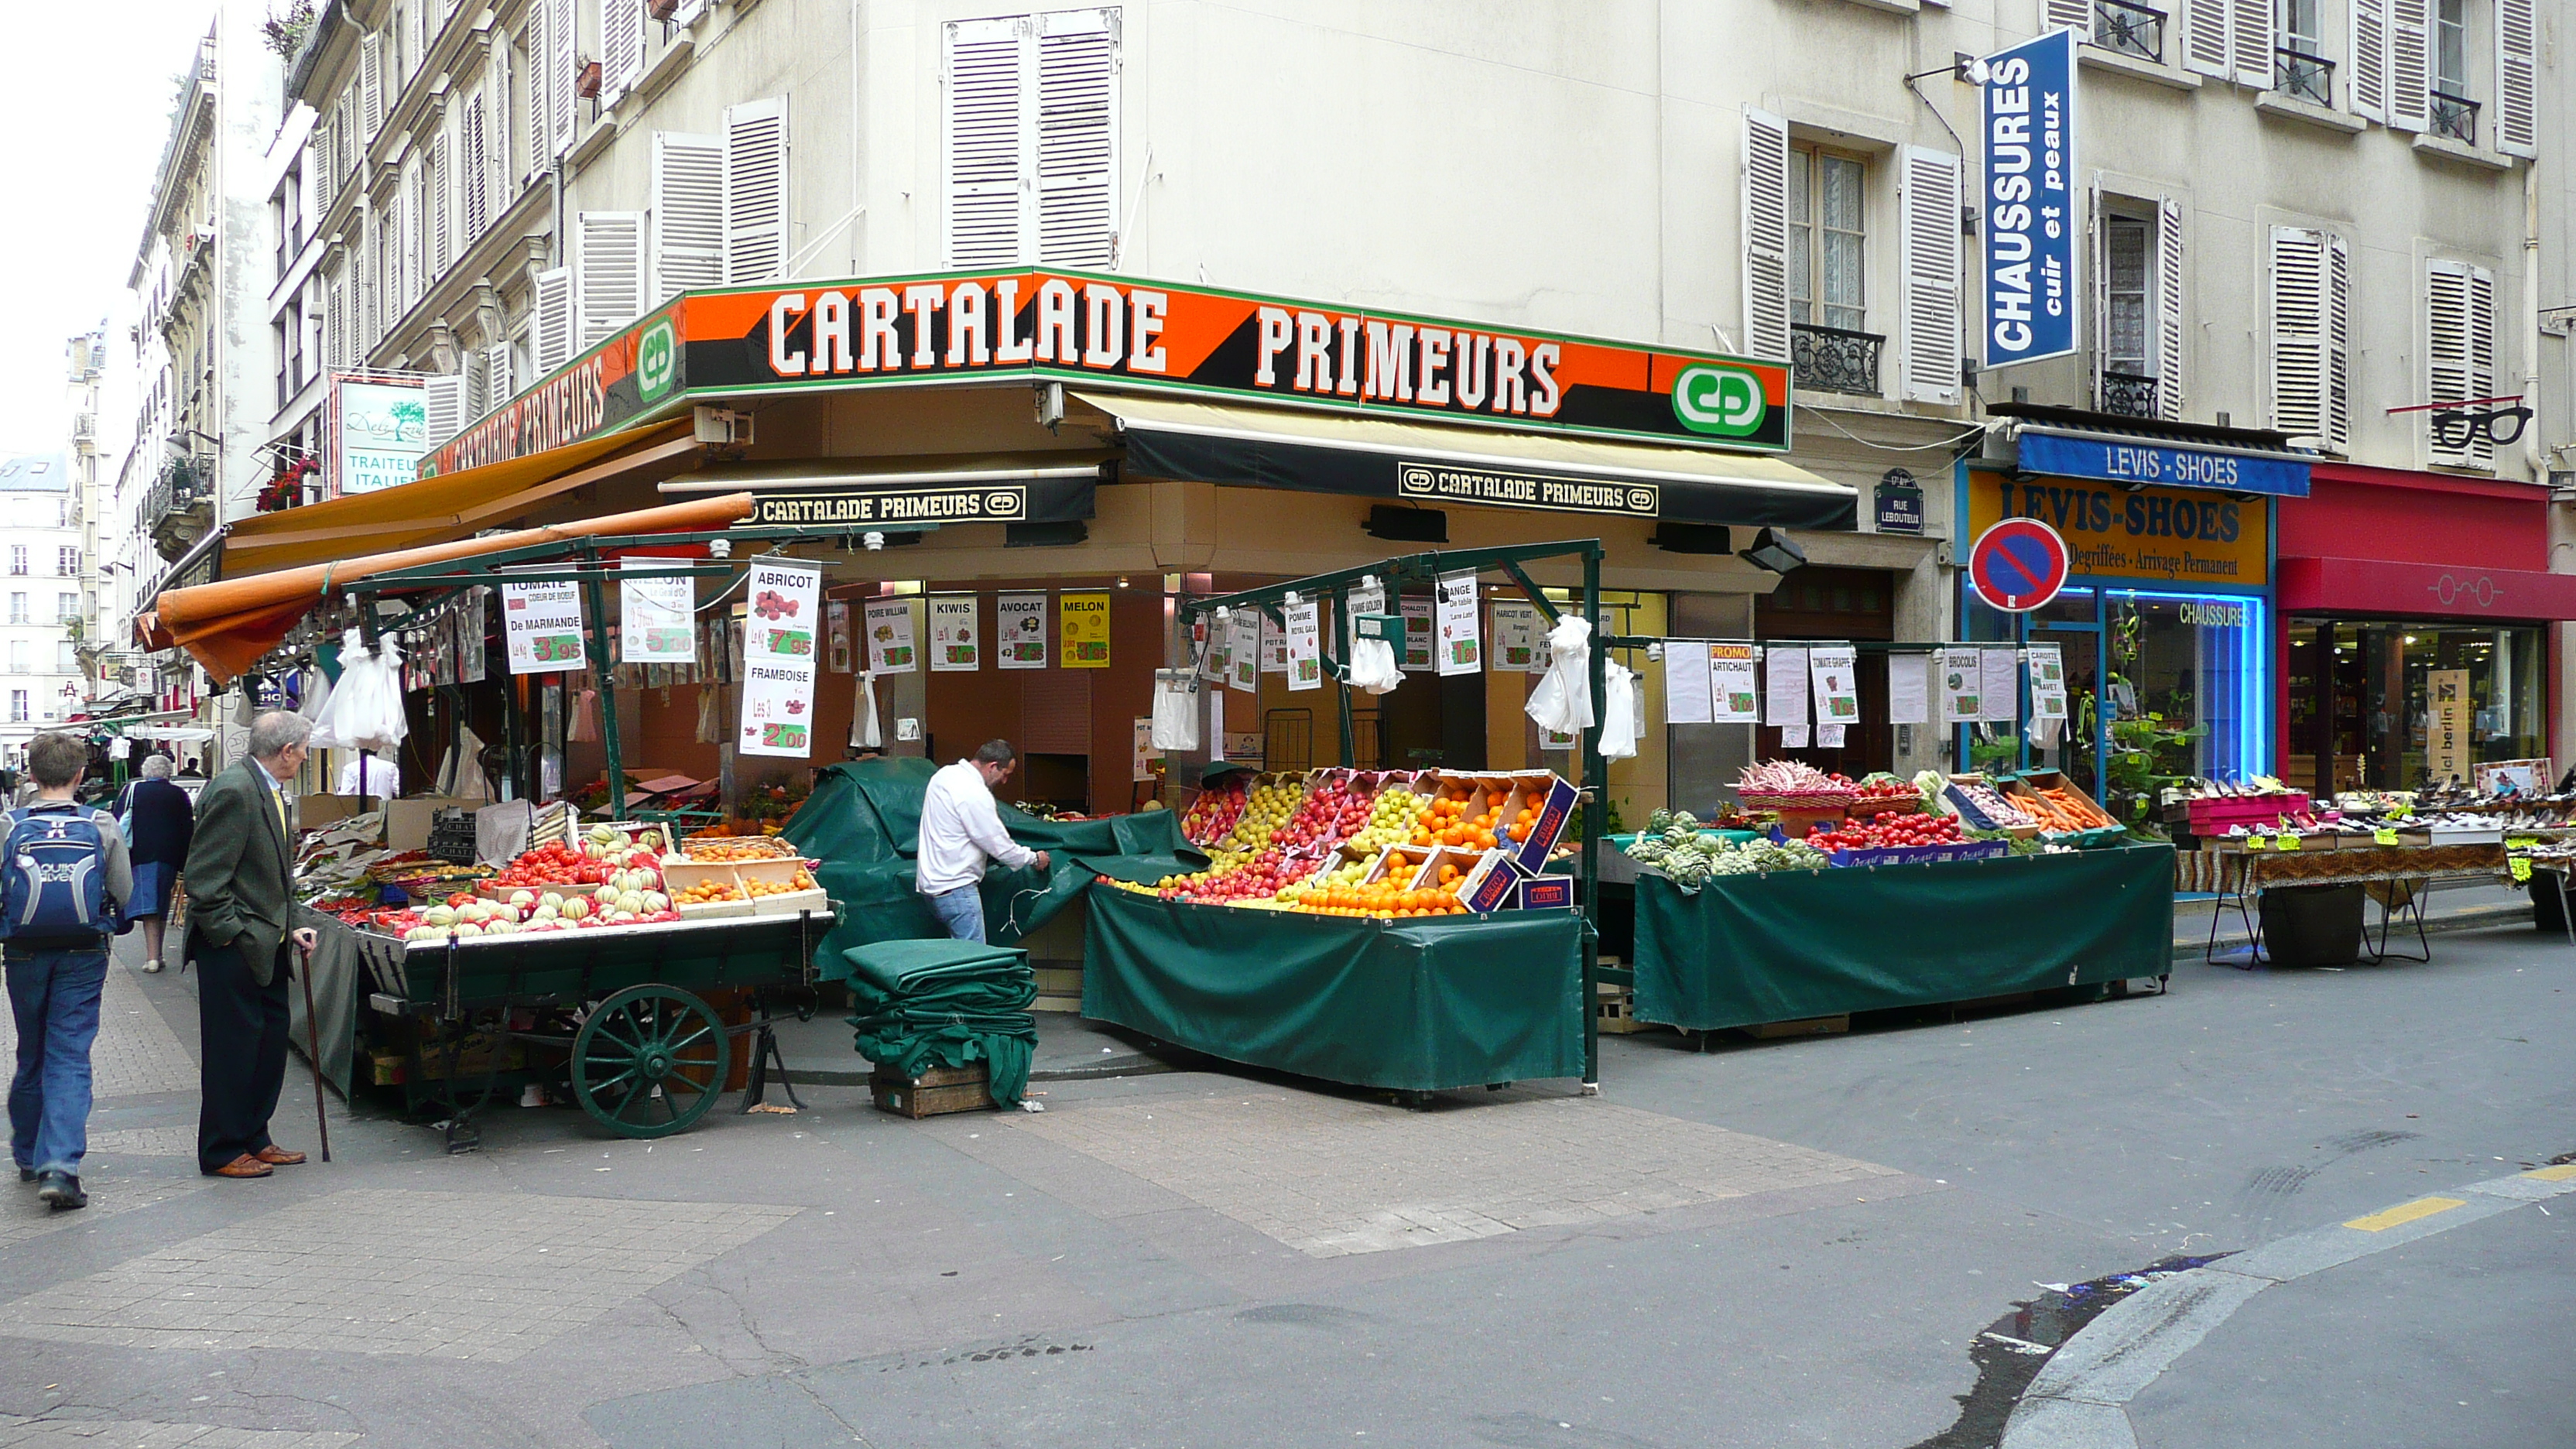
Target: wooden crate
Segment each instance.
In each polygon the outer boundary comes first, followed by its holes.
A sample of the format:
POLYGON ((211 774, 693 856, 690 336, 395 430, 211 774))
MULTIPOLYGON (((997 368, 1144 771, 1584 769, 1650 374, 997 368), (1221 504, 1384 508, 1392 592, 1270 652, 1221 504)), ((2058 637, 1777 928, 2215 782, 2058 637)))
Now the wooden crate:
POLYGON ((1799 1020, 1753 1024, 1738 1029, 1754 1039, 1765 1040, 1847 1033, 1849 1029, 1850 1017, 1846 1014, 1799 1020))
POLYGON ((880 1110, 914 1120, 944 1114, 991 1109, 995 1105, 988 1090, 989 1068, 981 1063, 965 1068, 938 1068, 910 1080, 879 1067, 869 1079, 874 1105, 880 1110))
POLYGON ((1659 1029, 1657 1025, 1641 1021, 1636 1017, 1633 988, 1600 983, 1596 988, 1596 1029, 1603 1034, 1632 1034, 1659 1029))

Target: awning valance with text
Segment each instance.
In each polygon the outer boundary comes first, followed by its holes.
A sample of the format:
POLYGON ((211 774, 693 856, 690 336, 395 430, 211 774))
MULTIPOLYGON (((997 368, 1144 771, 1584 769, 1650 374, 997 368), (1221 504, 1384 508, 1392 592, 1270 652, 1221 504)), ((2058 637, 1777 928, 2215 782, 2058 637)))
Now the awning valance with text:
POLYGON ((1239 407, 1089 392, 1078 399, 1119 421, 1126 449, 1126 475, 1365 496, 1424 506, 1509 507, 1705 524, 1849 530, 1856 526, 1857 491, 1775 458, 1268 408, 1239 407))

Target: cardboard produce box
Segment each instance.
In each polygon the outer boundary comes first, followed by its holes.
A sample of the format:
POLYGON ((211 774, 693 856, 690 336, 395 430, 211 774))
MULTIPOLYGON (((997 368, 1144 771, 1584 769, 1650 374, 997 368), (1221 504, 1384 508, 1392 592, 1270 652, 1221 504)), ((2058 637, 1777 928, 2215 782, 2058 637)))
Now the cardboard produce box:
POLYGON ((437 811, 448 809, 478 810, 491 802, 460 797, 418 796, 385 802, 386 822, 385 845, 396 851, 426 849, 437 811))

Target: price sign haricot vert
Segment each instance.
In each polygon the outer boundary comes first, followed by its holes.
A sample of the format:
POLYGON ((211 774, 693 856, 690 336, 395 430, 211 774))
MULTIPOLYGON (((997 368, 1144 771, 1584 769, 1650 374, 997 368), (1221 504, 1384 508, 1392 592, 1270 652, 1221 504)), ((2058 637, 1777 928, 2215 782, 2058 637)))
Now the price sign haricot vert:
POLYGON ((742 714, 736 742, 740 754, 806 758, 812 752, 815 682, 819 659, 817 644, 821 612, 821 567, 818 563, 764 558, 753 564, 746 587, 748 611, 745 621, 742 714))

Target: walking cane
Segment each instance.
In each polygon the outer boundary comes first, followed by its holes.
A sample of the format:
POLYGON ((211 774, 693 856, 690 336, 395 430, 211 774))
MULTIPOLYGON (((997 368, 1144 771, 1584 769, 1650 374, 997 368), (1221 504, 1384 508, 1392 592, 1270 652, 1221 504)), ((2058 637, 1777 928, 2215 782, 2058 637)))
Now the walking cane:
POLYGON ((313 948, 299 945, 303 968, 300 974, 308 1025, 309 1059, 313 1072, 320 1154, 323 1164, 332 1160, 328 1136, 325 1087, 320 1057, 318 1019, 315 1009, 311 978, 313 948))

